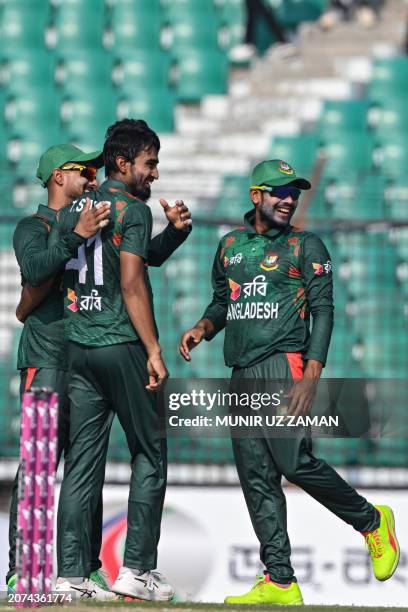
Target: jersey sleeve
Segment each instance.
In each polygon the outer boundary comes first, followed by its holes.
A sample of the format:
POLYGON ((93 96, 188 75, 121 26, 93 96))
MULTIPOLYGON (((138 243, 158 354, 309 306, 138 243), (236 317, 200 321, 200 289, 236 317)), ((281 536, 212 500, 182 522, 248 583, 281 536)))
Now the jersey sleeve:
POLYGON ((152 239, 149 246, 148 260, 149 266, 161 266, 183 242, 187 239, 191 232, 191 225, 188 231, 176 229, 170 222, 163 231, 152 239))
POLYGON ((212 279, 213 297, 212 301, 207 307, 202 317, 210 320, 214 326, 214 334, 209 340, 225 327, 228 308, 228 296, 227 281, 221 255, 222 248, 222 243, 219 244, 214 260, 212 271, 212 279))
POLYGON ((65 264, 76 252, 78 248, 85 240, 73 231, 68 232, 63 236, 51 247, 47 248, 49 232, 44 222, 35 216, 22 220, 17 226, 13 238, 13 245, 16 256, 24 281, 33 287, 38 286, 61 270, 65 264))
POLYGON ((300 253, 300 266, 306 298, 313 320, 309 347, 304 359, 314 359, 325 364, 329 347, 333 325, 333 291, 332 268, 330 255, 321 239, 313 234, 308 234, 302 242, 300 253))
POLYGON ((129 252, 139 256, 148 261, 149 247, 151 239, 152 225, 152 214, 150 208, 145 205, 135 204, 128 207, 124 216, 122 227, 122 238, 120 246, 121 251, 129 252))

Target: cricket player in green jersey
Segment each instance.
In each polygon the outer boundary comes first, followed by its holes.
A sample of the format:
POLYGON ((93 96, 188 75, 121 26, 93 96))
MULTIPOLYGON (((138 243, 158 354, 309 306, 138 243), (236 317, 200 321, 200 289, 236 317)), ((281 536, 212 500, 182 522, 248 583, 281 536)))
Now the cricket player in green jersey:
MULTIPOLYGON (((309 413, 321 372, 326 362, 333 322, 332 267, 329 253, 318 236, 310 232, 298 230, 290 224, 302 190, 310 189, 310 182, 296 175, 294 168, 282 160, 269 160, 258 164, 251 174, 250 195, 254 208, 245 215, 243 227, 228 233, 221 239, 213 264, 212 282, 214 291, 213 300, 195 326, 183 335, 180 346, 181 355, 190 362, 190 351, 204 339, 210 340, 225 327, 224 353, 226 364, 233 368, 232 384, 251 380, 251 385, 274 380, 292 382, 288 414, 298 417, 309 413), (310 332, 310 314, 314 322, 310 332)), ((393 513, 388 506, 373 506, 344 481, 327 463, 313 455, 310 437, 302 433, 296 437, 244 437, 231 439, 238 473, 253 526, 261 545, 260 556, 265 568, 264 575, 258 577, 253 588, 246 595, 226 597, 227 604, 275 604, 292 605, 303 604, 302 596, 290 562, 290 546, 286 525, 286 504, 281 485, 282 476, 300 487, 365 537, 376 578, 381 581, 390 578, 398 565, 399 549, 395 533, 393 513)))
MULTIPOLYGON (((171 600, 175 589, 155 570, 157 563, 157 549, 166 484, 167 465, 166 442, 160 435, 160 409, 158 392, 168 375, 162 356, 153 311, 153 299, 147 266, 160 266, 187 237, 191 228, 190 212, 181 201, 172 206, 161 200, 169 224, 162 233, 152 239, 152 214, 147 202, 150 196, 151 183, 159 177, 158 168, 159 139, 144 121, 125 119, 109 127, 104 147, 106 182, 88 196, 95 202, 105 200, 111 203, 109 225, 78 249, 77 256, 67 263, 64 279, 65 295, 66 333, 69 341, 70 449, 61 490, 57 523, 58 591, 77 590, 88 594, 87 578, 90 572, 92 519, 103 485, 112 413, 116 413, 126 435, 131 461, 131 477, 128 508, 128 528, 123 565, 111 590, 118 594, 149 600, 171 600)), ((74 227, 85 202, 81 198, 59 213, 59 232, 62 237, 74 227)))
MULTIPOLYGON (((99 230, 99 224, 108 214, 107 210, 96 209, 85 211, 74 230, 52 249, 47 250, 49 233, 56 221, 57 212, 77 197, 82 196, 86 190, 95 186, 97 168, 103 164, 102 152, 85 153, 72 145, 65 144, 51 147, 40 158, 37 176, 47 190, 48 201, 46 206, 40 204, 36 213, 21 220, 15 230, 13 244, 21 272, 23 289, 21 301, 17 309, 17 316, 24 324, 18 350, 18 367, 21 377, 20 394, 32 386, 53 388, 59 395, 60 414, 58 432, 58 459, 67 447, 68 439, 68 412, 66 344, 63 323, 63 295, 60 287, 62 267, 73 255, 84 241, 99 230), (51 263, 52 275, 48 278, 43 272, 51 263)), ((17 494, 18 476, 16 476, 12 491, 9 531, 9 571, 6 578, 9 591, 13 592, 15 587, 15 558, 17 511, 17 494)), ((98 559, 102 535, 102 507, 99 508, 99 519, 95 521, 92 571, 98 578, 98 571, 101 565, 98 559)))

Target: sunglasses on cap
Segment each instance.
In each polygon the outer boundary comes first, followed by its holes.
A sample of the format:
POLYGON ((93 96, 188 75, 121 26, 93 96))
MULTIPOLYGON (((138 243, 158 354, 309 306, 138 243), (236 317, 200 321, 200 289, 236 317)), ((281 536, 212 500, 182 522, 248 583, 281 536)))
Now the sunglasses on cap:
POLYGON ((272 196, 282 200, 290 196, 291 196, 294 201, 298 200, 301 194, 301 190, 298 188, 290 185, 284 186, 276 186, 274 187, 266 185, 254 187, 263 191, 267 191, 272 196))
POLYGON ((86 178, 90 182, 95 181, 97 174, 97 168, 93 166, 74 163, 67 163, 60 167, 61 170, 68 171, 79 171, 82 177, 86 178))

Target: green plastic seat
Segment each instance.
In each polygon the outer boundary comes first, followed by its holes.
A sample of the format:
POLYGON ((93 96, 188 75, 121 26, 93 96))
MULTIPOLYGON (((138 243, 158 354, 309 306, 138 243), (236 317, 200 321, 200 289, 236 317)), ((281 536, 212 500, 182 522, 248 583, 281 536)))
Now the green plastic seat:
POLYGON ((124 116, 145 120, 152 129, 159 132, 172 132, 174 129, 174 95, 170 89, 163 86, 154 88, 150 87, 144 88, 135 85, 133 96, 129 87, 126 92, 127 98, 123 104, 125 110, 124 116))
POLYGON ((2 51, 0 60, 2 68, 2 84, 7 91, 7 95, 16 94, 27 93, 27 89, 41 87, 52 87, 54 84, 54 78, 55 64, 54 59, 50 53, 44 49, 13 49, 2 51))
POLYGON ((228 61, 226 55, 221 51, 217 50, 191 49, 187 53, 184 49, 178 56, 176 61, 177 75, 176 94, 178 100, 182 102, 199 102, 206 94, 225 94, 227 90, 228 68, 228 61))
POLYGON ((94 138, 102 144, 107 127, 117 121, 117 107, 118 101, 116 92, 109 87, 102 86, 100 87, 85 88, 69 91, 70 95, 65 97, 61 110, 61 114, 63 122, 63 127, 71 139, 77 138, 84 134, 95 133, 94 138), (95 102, 99 100, 99 105, 95 102))
POLYGON ((269 2, 276 11, 276 16, 282 26, 290 28, 294 28, 304 21, 314 21, 318 19, 328 4, 326 0, 285 0, 278 2, 275 0, 269 0, 269 2))
POLYGON ((397 96, 408 92, 408 57, 405 55, 400 56, 378 59, 374 63, 372 76, 368 91, 369 98, 374 101, 379 101, 391 96, 397 96))
POLYGON ((58 126, 45 123, 37 124, 33 123, 30 130, 28 124, 19 137, 13 138, 9 141, 8 152, 8 161, 13 164, 16 179, 22 179, 28 182, 36 182, 36 171, 40 156, 51 146, 60 143, 66 142, 65 134, 58 129, 58 126))
POLYGON ((54 22, 55 28, 55 47, 58 53, 75 51, 79 49, 87 49, 94 50, 103 48, 103 41, 106 22, 105 15, 105 7, 102 0, 88 0, 85 2, 79 3, 75 1, 61 2, 57 8, 54 22))
POLYGON ((408 112, 405 98, 396 100, 396 99, 387 101, 377 106, 374 112, 376 117, 375 124, 375 131, 376 137, 380 139, 384 136, 386 138, 393 134, 398 136, 401 132, 406 134, 408 138, 408 112))
POLYGON ((161 49, 135 49, 131 55, 124 53, 115 55, 117 62, 114 71, 114 82, 122 92, 132 91, 133 95, 139 86, 145 89, 149 87, 155 88, 168 86, 169 82, 169 57, 161 49))
POLYGON ((398 178, 390 184, 388 184, 385 190, 385 199, 388 213, 391 219, 400 220, 408 220, 408 179, 398 178))
POLYGON ((249 194, 249 182, 247 176, 233 175, 225 175, 223 179, 223 184, 221 189, 220 196, 214 211, 214 216, 221 221, 228 220, 241 223, 243 215, 250 209, 252 205, 249 194))
POLYGON ((172 3, 165 12, 165 18, 169 25, 171 36, 171 47, 177 52, 182 48, 212 48, 216 49, 218 45, 218 32, 221 24, 219 16, 214 7, 211 3, 201 3, 197 0, 191 1, 192 0, 180 3, 176 2, 172 3))
POLYGON ((59 114, 59 97, 55 89, 46 87, 38 87, 40 88, 26 90, 25 95, 14 95, 9 97, 6 107, 5 112, 7 132, 12 136, 18 135, 22 136, 43 129, 44 131, 57 129, 60 123, 59 114))
POLYGON ((113 63, 111 55, 105 51, 96 49, 92 50, 75 50, 68 53, 57 53, 57 80, 60 86, 68 93, 77 88, 108 86, 112 81, 112 75, 113 63))
POLYGON ((337 192, 335 188, 332 189, 332 214, 333 218, 342 219, 356 219, 375 220, 384 219, 386 214, 385 204, 384 200, 385 196, 386 178, 381 175, 370 175, 362 178, 363 179, 351 182, 346 179, 343 183, 339 180, 337 192), (342 185, 344 189, 342 193, 342 185))
POLYGON ((1 10, 0 38, 3 50, 10 52, 14 50, 27 49, 39 50, 45 47, 45 32, 50 20, 50 6, 48 2, 34 2, 30 0, 6 1, 1 10))
POLYGON ((278 136, 272 139, 269 148, 268 159, 281 159, 286 161, 296 169, 296 173, 300 175, 303 173, 310 174, 316 161, 318 150, 318 138, 316 134, 311 134, 307 133, 288 137, 278 136))
POLYGON ((320 134, 325 138, 335 138, 338 133, 363 132, 367 132, 367 117, 369 106, 369 101, 365 99, 353 99, 355 100, 335 101, 326 101, 324 107, 320 122, 320 134))
MULTIPOLYGON (((112 48, 116 54, 121 51, 137 49, 151 50, 160 48, 160 42, 162 19, 160 8, 158 0, 136 0, 133 2, 116 2, 112 9, 111 22, 112 48)), ((130 54, 129 59, 133 58, 130 54)))
POLYGON ((378 156, 381 173, 388 176, 398 178, 405 175, 408 161, 407 135, 401 134, 383 134, 379 146, 378 156))
POLYGON ((336 178, 341 173, 348 172, 351 176, 363 171, 368 172, 372 167, 373 161, 372 157, 373 153, 373 141, 371 135, 363 133, 350 133, 345 134, 339 134, 331 140, 326 140, 322 150, 327 159, 324 169, 326 174, 336 178))
POLYGON ((223 47, 229 49, 243 42, 244 40, 246 29, 246 15, 245 4, 243 0, 225 0, 220 9, 220 20, 223 27, 222 37, 223 47))

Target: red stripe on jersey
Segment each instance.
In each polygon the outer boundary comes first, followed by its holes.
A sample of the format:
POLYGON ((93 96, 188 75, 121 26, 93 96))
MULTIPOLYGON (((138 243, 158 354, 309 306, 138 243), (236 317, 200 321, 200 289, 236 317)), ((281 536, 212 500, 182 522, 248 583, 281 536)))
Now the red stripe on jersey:
POLYGON ((37 368, 28 368, 27 371, 27 376, 24 391, 28 391, 29 390, 31 386, 37 370, 37 368))
POLYGON ((292 353, 286 353, 286 355, 289 365, 291 373, 293 380, 301 380, 303 377, 303 363, 302 354, 299 352, 294 352, 292 353))

